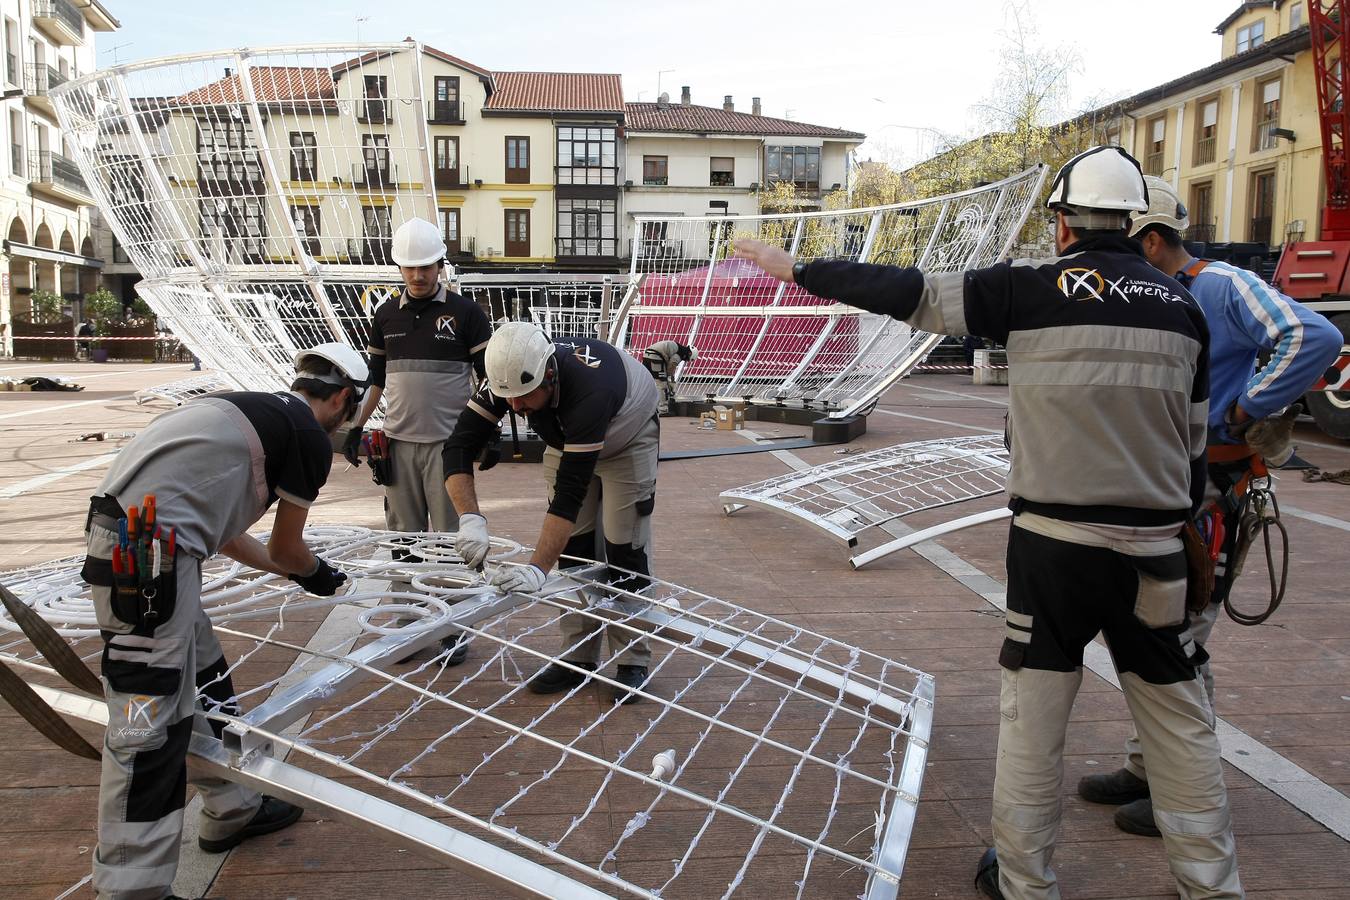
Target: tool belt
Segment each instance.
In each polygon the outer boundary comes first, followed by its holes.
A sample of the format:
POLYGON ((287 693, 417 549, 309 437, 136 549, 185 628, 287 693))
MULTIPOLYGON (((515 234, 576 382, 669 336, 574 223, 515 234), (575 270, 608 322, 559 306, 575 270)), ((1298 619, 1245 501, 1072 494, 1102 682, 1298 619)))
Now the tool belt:
MULTIPOLYGON (((95 525, 120 536, 110 559, 87 554, 80 576, 93 587, 108 589, 110 611, 116 620, 130 627, 132 634, 149 637, 157 627, 171 619, 176 608, 176 567, 178 550, 171 528, 166 536, 154 519, 141 525, 143 532, 135 532, 139 517, 134 506, 130 517, 124 514, 115 497, 102 495, 92 497, 86 525, 95 525)), ((147 497, 147 510, 153 510, 152 497, 147 497)))

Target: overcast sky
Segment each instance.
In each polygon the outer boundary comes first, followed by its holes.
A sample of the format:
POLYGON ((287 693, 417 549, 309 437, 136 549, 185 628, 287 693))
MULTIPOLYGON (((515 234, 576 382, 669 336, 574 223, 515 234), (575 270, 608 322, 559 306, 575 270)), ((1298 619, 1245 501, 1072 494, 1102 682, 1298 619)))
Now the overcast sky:
MULTIPOLYGON (((924 127, 964 135, 978 126, 971 108, 991 93, 1008 22, 1008 0, 853 0, 849 3, 790 0, 753 4, 714 0, 600 2, 596 0, 453 3, 442 0, 231 0, 210 13, 182 0, 105 0, 123 29, 99 36, 99 66, 193 51, 357 40, 394 42, 410 36, 490 70, 621 72, 627 101, 656 100, 658 84, 678 102, 680 85, 691 85, 695 104, 718 105, 731 93, 738 110, 749 110, 752 96, 762 97, 764 114, 865 132, 893 156, 915 157, 934 142, 924 127)), ((1084 64, 1072 83, 1074 106, 1126 96, 1218 61, 1221 44, 1213 28, 1239 5, 1235 0, 1137 0, 1121 4, 1089 0, 1035 0, 1030 4, 1041 47, 1076 49, 1084 64)))

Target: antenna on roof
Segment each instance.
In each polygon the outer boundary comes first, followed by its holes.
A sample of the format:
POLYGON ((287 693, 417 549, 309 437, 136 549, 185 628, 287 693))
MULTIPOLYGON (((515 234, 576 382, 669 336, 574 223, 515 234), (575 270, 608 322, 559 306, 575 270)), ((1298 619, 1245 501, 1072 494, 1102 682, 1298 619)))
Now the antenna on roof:
POLYGON ((118 52, 119 50, 133 45, 134 42, 125 42, 104 49, 99 52, 104 53, 112 52, 113 56, 113 66, 117 66, 119 63, 118 52))

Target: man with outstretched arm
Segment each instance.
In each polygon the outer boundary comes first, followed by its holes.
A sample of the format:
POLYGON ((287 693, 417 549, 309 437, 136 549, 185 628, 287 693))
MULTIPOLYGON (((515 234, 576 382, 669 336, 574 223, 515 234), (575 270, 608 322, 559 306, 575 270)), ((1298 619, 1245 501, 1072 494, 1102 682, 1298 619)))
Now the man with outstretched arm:
MULTIPOLYGON (((92 883, 97 897, 119 900, 159 900, 169 896, 177 868, 186 790, 188 744, 194 729, 221 734, 224 725, 200 716, 199 693, 210 711, 239 714, 228 665, 200 600, 202 562, 219 552, 253 568, 287 577, 320 597, 334 594, 347 577, 311 552, 302 536, 309 509, 328 477, 333 455, 332 435, 354 415, 369 376, 360 354, 345 344, 329 343, 296 354, 296 377, 288 393, 228 392, 195 399, 156 418, 119 453, 91 502, 87 525, 87 556, 83 569, 104 643, 102 671, 109 718, 104 741, 92 883), (266 545, 246 533, 274 503, 277 509, 266 545)), ((206 852, 223 853, 247 838, 283 829, 301 818, 301 808, 219 779, 193 779, 204 802, 198 842, 206 852)))
POLYGON ((985 337, 1006 345, 1009 357, 1011 466, 1007 487, 1014 515, 1009 537, 1006 633, 999 657, 1002 673, 1000 729, 993 804, 994 845, 977 866, 976 885, 987 897, 1056 898, 1060 892, 1050 865, 1060 819, 1064 740, 1070 710, 1081 681, 1084 646, 1104 631, 1149 764, 1157 817, 1181 897, 1241 897, 1220 749, 1197 670, 1204 657, 1187 630, 1187 557, 1180 534, 1200 503, 1204 480, 1208 332, 1200 308, 1176 281, 1152 268, 1126 233, 1130 215, 1148 209, 1146 188, 1137 162, 1118 147, 1094 147, 1063 165, 1051 189, 1047 205, 1055 212, 1056 257, 1007 263, 958 273, 928 274, 918 269, 834 261, 798 262, 781 249, 755 241, 737 241, 737 253, 813 294, 907 321, 926 332, 985 337))
MULTIPOLYGON (((502 591, 537 592, 561 555, 602 560, 635 574, 614 575, 613 584, 630 592, 646 587, 651 570, 651 517, 654 510, 659 433, 657 385, 639 361, 603 341, 581 338, 553 341, 533 323, 509 322, 499 328, 488 343, 485 361, 487 380, 469 403, 445 448, 444 465, 447 490, 461 516, 456 548, 468 566, 480 566, 490 550, 487 523, 478 506, 471 465, 507 413, 523 414, 547 447, 543 462, 549 486, 549 507, 529 565, 500 567, 492 581, 502 591)), ((602 630, 617 661, 615 699, 626 703, 641 699, 634 692, 646 683, 650 658, 648 642, 624 628, 601 628, 586 614, 569 614, 559 621, 563 636, 561 658, 583 672, 551 663, 529 681, 530 691, 543 694, 572 690, 598 668, 602 630)))

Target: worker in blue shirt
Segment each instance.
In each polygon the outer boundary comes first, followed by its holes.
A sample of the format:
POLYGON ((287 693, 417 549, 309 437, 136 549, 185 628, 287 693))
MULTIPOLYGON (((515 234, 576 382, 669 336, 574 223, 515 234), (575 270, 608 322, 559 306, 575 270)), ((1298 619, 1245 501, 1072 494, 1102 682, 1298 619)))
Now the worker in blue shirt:
MULTIPOLYGON (((1343 336, 1328 320, 1274 289, 1250 271, 1223 262, 1192 259, 1179 236, 1189 225, 1188 214, 1170 183, 1148 175, 1149 210, 1131 220, 1131 236, 1140 241, 1150 264, 1183 283, 1201 307, 1209 328, 1210 404, 1208 418, 1208 478, 1206 500, 1214 514, 1223 515, 1225 537, 1216 564, 1214 591, 1207 610, 1191 618, 1191 634, 1196 644, 1204 646, 1236 576, 1241 553, 1234 553, 1239 531, 1235 505, 1253 477, 1265 477, 1265 463, 1279 467, 1291 458, 1293 416, 1278 414, 1299 399, 1339 356, 1343 336), (1257 364, 1261 352, 1271 354, 1264 365, 1257 364)), ((1158 836, 1144 761, 1137 735, 1132 731, 1127 741, 1127 761, 1122 769, 1081 779, 1079 795, 1092 802, 1122 805, 1114 816, 1117 826, 1130 833, 1158 836)), ((1201 669, 1212 716, 1215 687, 1208 662, 1201 669)))

